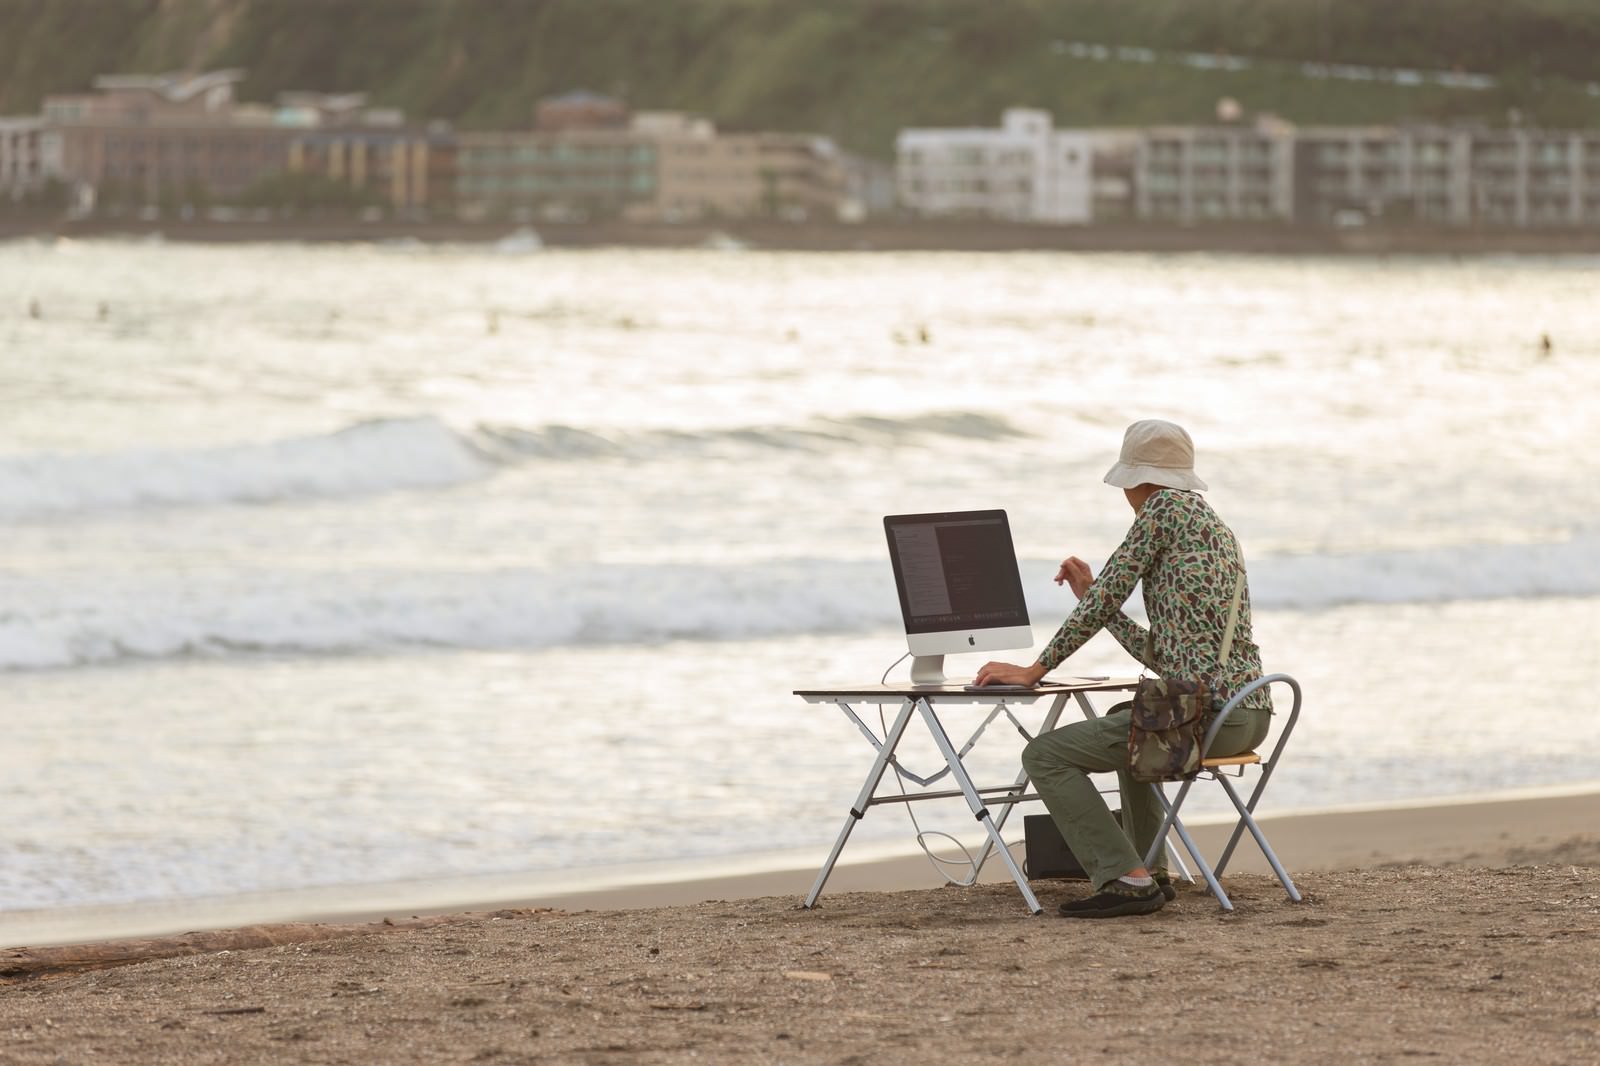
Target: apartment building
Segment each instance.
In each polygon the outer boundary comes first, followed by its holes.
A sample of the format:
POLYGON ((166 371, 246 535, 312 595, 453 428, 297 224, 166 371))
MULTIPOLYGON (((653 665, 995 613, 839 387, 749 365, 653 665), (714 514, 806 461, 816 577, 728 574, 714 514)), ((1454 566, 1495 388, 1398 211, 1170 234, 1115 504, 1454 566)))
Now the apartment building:
POLYGON ((585 126, 566 111, 550 130, 460 134, 456 148, 455 191, 458 210, 470 218, 505 214, 575 221, 620 217, 635 221, 681 222, 762 217, 795 220, 836 216, 845 195, 844 173, 831 142, 806 135, 778 133, 721 133, 708 120, 676 112, 638 112, 617 128, 613 112, 589 99, 568 102, 588 109, 598 123, 585 126))
POLYGON ((927 217, 972 217, 1044 222, 1106 221, 1125 218, 1190 225, 1211 221, 1288 222, 1310 225, 1362 225, 1374 222, 1500 227, 1600 226, 1600 131, 1501 129, 1482 127, 1297 127, 1266 115, 1252 125, 1180 126, 1133 129, 1054 129, 1046 112, 1010 108, 999 129, 907 129, 896 140, 900 204, 927 217))
POLYGON ((54 95, 44 99, 43 120, 60 135, 62 171, 67 180, 96 189, 101 197, 140 203, 231 197, 264 176, 284 170, 291 131, 276 124, 271 108, 235 105, 233 91, 244 72, 225 70, 198 74, 103 76, 95 80, 96 93, 54 95))
POLYGON ((1463 224, 1471 221, 1469 175, 1472 140, 1467 133, 1436 129, 1417 136, 1389 127, 1314 127, 1296 132, 1296 178, 1294 219, 1312 225, 1354 220, 1413 220, 1437 224, 1463 224))
POLYGON ((1190 224, 1226 220, 1285 220, 1294 216, 1294 143, 1292 131, 1276 128, 1214 127, 1164 127, 1144 130, 1136 154, 1134 183, 1138 218, 1190 224))
POLYGON ((1300 184, 1296 218, 1309 223, 1324 222, 1339 212, 1356 213, 1368 220, 1386 219, 1452 225, 1510 226, 1519 228, 1600 225, 1600 133, 1555 130, 1417 127, 1354 130, 1311 128, 1299 133, 1300 184))
POLYGON ((47 127, 40 117, 0 117, 0 200, 18 200, 42 188, 49 180, 61 178, 61 146, 59 134, 47 127))
POLYGON ((506 214, 581 222, 619 216, 631 205, 655 199, 658 181, 656 146, 650 139, 628 129, 572 129, 560 131, 480 132, 458 134, 455 147, 454 192, 457 211, 465 217, 480 218, 506 214))
POLYGON ((1525 227, 1549 227, 1573 225, 1600 225, 1600 133, 1512 129, 1480 132, 1473 136, 1470 177, 1473 218, 1484 223, 1525 227))
POLYGON ((456 141, 447 128, 418 129, 357 126, 345 128, 311 129, 296 134, 289 142, 286 166, 287 172, 314 175, 363 191, 395 212, 413 214, 423 211, 449 211, 455 203, 456 141))
POLYGON ((408 128, 400 111, 369 108, 364 93, 285 92, 271 105, 238 103, 233 93, 243 71, 221 70, 197 74, 111 75, 96 78, 93 92, 47 96, 40 122, 58 141, 59 171, 66 180, 92 191, 101 205, 199 204, 236 199, 263 180, 286 172, 317 174, 372 191, 378 199, 398 209, 417 209, 439 193, 452 192, 447 133, 408 128))
POLYGON ((709 121, 673 112, 644 112, 634 116, 633 130, 651 141, 657 150, 658 183, 654 198, 631 206, 628 217, 643 220, 686 222, 725 218, 772 218, 794 221, 837 218, 846 199, 847 181, 842 158, 830 140, 809 135, 770 132, 720 134, 709 121))
POLYGON ((1310 225, 1349 225, 1379 222, 1458 226, 1555 227, 1600 224, 1600 132, 1424 127, 1178 128, 1145 131, 1136 174, 1140 218, 1179 221, 1283 219, 1310 225))
POLYGON ((901 206, 924 217, 982 218, 1021 222, 1084 223, 1093 219, 1095 137, 1091 131, 1055 129, 1048 111, 1012 107, 1004 112, 999 128, 905 129, 896 139, 897 188, 901 206))

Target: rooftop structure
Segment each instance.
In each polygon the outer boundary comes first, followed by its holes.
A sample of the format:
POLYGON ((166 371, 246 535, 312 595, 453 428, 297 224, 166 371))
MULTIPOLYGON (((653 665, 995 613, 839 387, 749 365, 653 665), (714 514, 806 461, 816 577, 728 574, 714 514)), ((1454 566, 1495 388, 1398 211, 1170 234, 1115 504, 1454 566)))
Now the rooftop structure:
POLYGON ((536 125, 539 130, 550 132, 580 129, 623 129, 629 125, 629 109, 621 100, 584 90, 577 90, 563 95, 541 99, 536 106, 536 125))

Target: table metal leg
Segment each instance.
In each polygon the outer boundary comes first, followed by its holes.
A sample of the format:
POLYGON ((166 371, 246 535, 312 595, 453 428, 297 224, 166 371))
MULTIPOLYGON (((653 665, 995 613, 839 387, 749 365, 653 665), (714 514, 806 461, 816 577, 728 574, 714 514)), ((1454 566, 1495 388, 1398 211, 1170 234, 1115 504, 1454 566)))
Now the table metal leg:
POLYGON ((910 720, 917 701, 908 698, 903 701, 901 709, 886 735, 864 783, 823 867, 803 903, 804 908, 811 908, 819 897, 857 821, 864 817, 867 807, 910 720))
MULTIPOLYGON (((1066 703, 1067 695, 1063 693, 1055 698, 1036 735, 1042 735, 1054 729, 1066 703)), ((994 840, 988 839, 984 844, 975 862, 973 880, 976 881, 995 846, 994 840)), ((1024 793, 1029 782, 1029 777, 1026 770, 1022 770, 1014 781, 1014 785, 1009 794, 1020 795, 1024 793)), ((1007 802, 995 824, 996 831, 1001 833, 1010 814, 1017 804, 1007 802)))
POLYGON ((1015 859, 1006 847, 988 810, 964 768, 956 751, 928 700, 918 698, 916 705, 977 820, 984 826, 992 844, 998 851, 1024 898, 1031 913, 1040 914, 1042 909, 1015 859))

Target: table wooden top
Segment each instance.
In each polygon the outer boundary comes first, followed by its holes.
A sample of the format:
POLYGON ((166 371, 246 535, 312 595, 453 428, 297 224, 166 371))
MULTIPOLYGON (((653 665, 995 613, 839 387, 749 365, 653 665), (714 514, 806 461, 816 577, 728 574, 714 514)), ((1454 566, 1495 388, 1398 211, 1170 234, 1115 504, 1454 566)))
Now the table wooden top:
POLYGON ((955 681, 939 685, 915 685, 909 682, 871 683, 845 687, 819 687, 794 690, 794 694, 811 702, 822 702, 843 699, 872 699, 936 697, 942 702, 989 702, 1004 699, 1010 702, 1030 702, 1041 697, 1082 692, 1133 690, 1138 678, 1063 677, 1048 678, 1035 687, 1026 689, 1003 688, 969 692, 965 686, 971 682, 955 681))

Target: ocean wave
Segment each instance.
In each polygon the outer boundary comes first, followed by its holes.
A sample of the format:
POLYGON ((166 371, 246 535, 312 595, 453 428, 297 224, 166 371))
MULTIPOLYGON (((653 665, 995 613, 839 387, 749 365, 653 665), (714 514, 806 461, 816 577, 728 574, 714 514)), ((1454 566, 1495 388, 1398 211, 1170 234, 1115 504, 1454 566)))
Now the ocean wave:
POLYGON ((524 427, 486 424, 459 431, 431 416, 369 420, 329 433, 257 443, 188 450, 139 450, 99 454, 35 454, 0 458, 0 521, 142 507, 173 507, 365 496, 392 491, 446 488, 488 477, 501 467, 534 461, 651 460, 666 457, 721 454, 729 449, 812 450, 858 447, 891 447, 932 437, 995 441, 1025 435, 1002 417, 976 412, 933 412, 896 419, 864 416, 813 420, 790 426, 750 426, 694 431, 660 430, 606 432, 559 424, 524 427))
POLYGON ((395 490, 445 487, 484 477, 494 466, 444 423, 430 417, 365 421, 328 434, 197 450, 149 450, 99 454, 46 454, 0 458, 0 518, 13 519, 128 508, 270 502, 284 499, 357 496, 395 490))
MULTIPOLYGON (((0 670, 61 668, 125 660, 269 654, 364 654, 415 648, 536 650, 569 646, 649 644, 672 640, 715 641, 870 632, 899 626, 898 604, 886 561, 787 560, 761 564, 640 566, 446 573, 254 573, 220 579, 131 575, 74 584, 54 578, 0 577, 0 670)), ((1361 603, 1444 603, 1463 600, 1600 596, 1600 537, 1584 533, 1566 542, 1528 545, 1479 545, 1437 550, 1318 556, 1265 556, 1251 563, 1251 599, 1256 610, 1316 610, 1361 603)), ((1022 567, 1038 642, 1072 607, 1072 598, 1049 583, 1056 564, 1032 559, 1022 567)))
POLYGON ((1470 544, 1431 548, 1314 555, 1265 556, 1248 563, 1253 604, 1268 608, 1317 609, 1360 603, 1386 604, 1600 596, 1600 532, 1582 529, 1566 540, 1532 543, 1470 544))
POLYGON ((886 564, 792 561, 740 567, 662 566, 603 567, 585 570, 410 574, 266 573, 184 581, 135 577, 75 589, 18 577, 0 578, 0 601, 19 606, 0 615, 0 670, 67 667, 123 660, 264 653, 355 654, 407 648, 536 649, 564 646, 654 643, 671 640, 727 640, 809 632, 844 632, 890 624, 899 614, 886 564))
POLYGON ((469 435, 476 448, 503 461, 518 461, 530 458, 546 460, 581 460, 604 457, 637 459, 719 452, 729 447, 789 451, 815 451, 851 447, 890 447, 936 436, 993 442, 1027 435, 1003 417, 983 413, 953 411, 889 418, 862 415, 839 418, 818 418, 787 426, 745 426, 692 431, 661 429, 634 432, 598 431, 558 424, 530 428, 484 424, 469 435))

